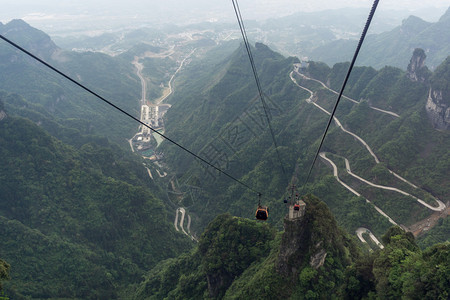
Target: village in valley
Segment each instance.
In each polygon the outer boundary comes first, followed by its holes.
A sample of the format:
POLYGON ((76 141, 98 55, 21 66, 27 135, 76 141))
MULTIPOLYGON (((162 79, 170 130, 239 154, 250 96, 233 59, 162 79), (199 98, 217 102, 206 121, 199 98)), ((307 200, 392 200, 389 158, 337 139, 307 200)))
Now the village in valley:
POLYGON ((164 133, 164 124, 163 117, 170 107, 170 104, 163 104, 159 105, 151 104, 143 104, 141 108, 140 120, 149 126, 147 127, 140 124, 138 133, 130 140, 130 145, 134 151, 138 151, 142 156, 151 160, 158 160, 162 158, 162 154, 157 152, 156 151, 156 147, 161 143, 163 139, 157 132, 164 133), (149 127, 153 128, 156 132, 150 129, 149 127))

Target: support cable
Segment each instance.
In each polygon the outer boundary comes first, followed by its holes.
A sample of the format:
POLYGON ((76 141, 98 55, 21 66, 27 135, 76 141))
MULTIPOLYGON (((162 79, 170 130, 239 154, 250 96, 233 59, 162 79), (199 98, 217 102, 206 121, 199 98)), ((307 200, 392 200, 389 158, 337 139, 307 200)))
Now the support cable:
POLYGON ((302 189, 302 191, 304 187, 308 182, 313 168, 325 139, 328 130, 330 126, 337 108, 350 75, 364 40, 371 22, 376 10, 379 0, 374 0, 374 2, 363 30, 352 60, 341 88, 336 102, 327 124, 326 128, 322 136, 322 138, 318 148, 315 154, 315 156, 310 168, 306 179, 302 189))
POLYGON ((201 157, 185 147, 161 133, 157 131, 147 124, 143 122, 121 108, 111 102, 97 93, 93 91, 81 83, 72 78, 35 55, 13 42, 7 38, 0 34, 0 38, 15 48, 19 50, 32 58, 78 86, 107 104, 122 113, 149 129, 170 142, 193 156, 209 166, 250 190, 259 195, 262 194, 245 183, 229 174, 218 167, 212 164, 205 159, 201 157))
POLYGON ((235 12, 240 29, 244 42, 246 49, 250 62, 252 70, 256 83, 260 99, 262 103, 268 125, 271 135, 275 148, 276 153, 284 176, 286 177, 286 172, 283 164, 281 158, 273 129, 269 117, 267 104, 264 98, 264 95, 258 74, 257 73, 255 64, 250 45, 248 39, 243 21, 238 2, 237 0, 232 0, 232 2, 235 12))

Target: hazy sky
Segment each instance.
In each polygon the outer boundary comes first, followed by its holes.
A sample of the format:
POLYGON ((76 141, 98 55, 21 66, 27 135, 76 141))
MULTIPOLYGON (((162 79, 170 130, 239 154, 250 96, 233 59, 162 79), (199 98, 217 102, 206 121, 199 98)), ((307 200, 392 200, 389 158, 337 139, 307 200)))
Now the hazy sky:
MULTIPOLYGON (((1 0, 0 21, 4 23, 12 19, 19 18, 23 19, 32 25, 47 31, 55 31, 62 26, 66 28, 70 26, 77 27, 91 22, 94 28, 103 22, 107 27, 114 23, 118 25, 143 22, 156 24, 167 23, 182 23, 206 21, 234 21, 234 11, 230 0, 98 0, 1 0)), ((261 20, 273 17, 288 15, 300 11, 313 11, 349 7, 363 7, 369 10, 373 0, 310 0, 306 1, 296 0, 240 0, 239 2, 244 19, 252 19, 261 20)), ((450 4, 449 0, 381 0, 378 9, 383 10, 392 9, 404 11, 409 11, 418 16, 427 19, 426 8, 433 7, 442 9, 442 15, 450 4)), ((436 13, 427 15, 435 17, 436 13)))

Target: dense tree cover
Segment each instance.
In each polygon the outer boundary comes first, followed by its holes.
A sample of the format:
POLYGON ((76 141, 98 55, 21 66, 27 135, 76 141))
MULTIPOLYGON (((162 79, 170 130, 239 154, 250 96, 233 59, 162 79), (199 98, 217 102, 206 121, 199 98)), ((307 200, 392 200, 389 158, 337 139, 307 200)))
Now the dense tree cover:
POLYGON ((355 244, 339 227, 325 204, 312 196, 308 196, 305 217, 296 225, 290 221, 285 221, 285 232, 273 238, 273 229, 258 223, 224 214, 214 219, 201 236, 199 246, 192 253, 162 262, 145 276, 145 280, 134 291, 134 299, 290 299, 387 299, 394 298, 417 299, 447 299, 450 289, 448 284, 450 279, 449 244, 438 244, 422 252, 415 243, 413 236, 398 227, 391 227, 382 238, 385 248, 363 256, 355 244), (287 274, 280 271, 280 255, 290 255, 288 270, 294 270, 287 274), (326 254, 323 264, 319 266, 313 263, 313 257, 320 253, 319 249, 324 249, 326 254), (252 242, 254 238, 258 243, 252 242))
POLYGON ((155 58, 147 57, 142 60, 144 67, 143 74, 147 80, 147 98, 151 100, 155 100, 162 95, 163 88, 167 88, 171 77, 175 72, 178 67, 177 62, 171 58, 167 57, 163 58, 155 58))
POLYGON ((0 299, 2 300, 6 300, 8 299, 5 295, 3 290, 2 281, 7 280, 10 278, 9 275, 10 265, 5 261, 1 259, 0 260, 0 299))
MULTIPOLYGON (((195 62, 191 63, 175 82, 175 92, 170 101, 178 107, 167 112, 166 133, 182 144, 204 156, 217 156, 215 163, 228 170, 235 177, 247 176, 252 181, 263 186, 265 191, 269 186, 275 189, 267 194, 267 198, 278 198, 284 189, 282 183, 285 179, 276 160, 269 131, 264 129, 265 121, 260 100, 256 98, 256 91, 251 71, 247 68, 248 60, 245 49, 243 45, 230 56, 211 62, 211 70, 198 77, 192 76, 190 69, 196 71, 198 67, 195 62), (262 173, 268 168, 275 169, 273 174, 262 173), (247 172, 256 167, 257 171, 251 174, 247 172), (264 176, 264 180, 259 180, 258 176, 264 176), (215 152, 214 149, 219 149, 220 153, 215 152)), ((256 197, 250 194, 242 195, 243 189, 238 185, 233 185, 227 194, 222 193, 231 183, 228 179, 202 167, 189 156, 168 144, 161 146, 170 163, 180 174, 180 181, 202 187, 191 210, 202 216, 199 230, 219 212, 228 211, 239 214, 243 204, 250 213, 244 216, 252 216, 256 197)), ((267 72, 262 72, 260 78, 263 85, 269 85, 273 74, 279 74, 278 80, 271 83, 270 99, 267 100, 272 119, 283 112, 290 112, 290 105, 297 105, 293 93, 295 89, 289 82, 288 74, 295 59, 291 58, 286 59, 259 43, 254 50, 255 61, 267 72), (287 93, 293 96, 286 97, 287 93)), ((286 147, 279 147, 284 159, 290 162, 292 169, 296 159, 293 153, 286 147)), ((274 213, 280 217, 283 213, 283 209, 279 207, 274 213)))
POLYGON ((438 66, 433 74, 432 78, 430 79, 433 90, 441 91, 442 93, 442 104, 446 104, 449 105, 450 93, 450 56, 446 58, 446 59, 443 63, 438 66))
POLYGON ((228 214, 218 215, 208 226, 200 238, 198 246, 192 253, 183 255, 178 258, 165 261, 161 263, 147 274, 144 281, 136 288, 134 299, 162 299, 166 297, 180 299, 221 298, 233 281, 237 278, 251 265, 262 260, 269 254, 275 231, 267 225, 246 219, 234 217, 228 214))
POLYGON ((10 265, 5 261, 1 259, 0 260, 0 293, 2 290, 2 281, 9 279, 9 275, 10 265))
MULTIPOLYGON (((1 92, 7 111, 29 118, 32 122, 11 116, 0 122, 1 192, 5 197, 0 204, 2 257, 12 264, 10 290, 16 298, 29 295, 37 297, 124 298, 134 291, 126 287, 164 258, 176 255, 191 245, 167 221, 167 211, 158 196, 162 195, 160 188, 149 180, 141 160, 131 159, 106 139, 93 135, 102 132, 126 132, 123 126, 110 127, 122 122, 101 111, 103 106, 79 94, 70 99, 65 95, 75 89, 45 77, 41 69, 9 49, 0 47, 1 87, 27 91, 27 99, 1 92), (87 285, 84 278, 94 278, 87 285), (37 279, 30 284, 29 275, 37 279)), ((304 101, 311 95, 295 86, 289 76, 296 58, 285 58, 259 43, 252 48, 278 146, 275 150, 243 45, 231 53, 236 44, 232 41, 213 50, 201 61, 194 59, 174 83, 173 107, 167 114, 167 135, 264 194, 262 201, 270 206, 269 223, 280 230, 286 207, 282 204, 290 182, 297 182, 302 193, 312 191, 324 200, 336 216, 338 224, 350 232, 361 226, 369 228, 379 236, 391 225, 362 197, 356 197, 336 182, 328 165, 318 160, 308 183, 304 183, 327 118, 325 114, 304 101)), ((319 230, 310 232, 312 245, 317 245, 325 235, 329 253, 319 270, 307 265, 307 258, 292 286, 274 270, 281 238, 273 239, 274 229, 246 220, 223 215, 207 229, 198 248, 192 252, 159 264, 136 289, 136 298, 206 298, 210 295, 237 298, 258 295, 271 298, 302 297, 311 298, 354 295, 367 296, 386 286, 386 280, 373 272, 375 256, 351 266, 356 250, 350 251, 351 243, 337 231, 335 222, 310 221, 319 230), (255 245, 253 235, 269 242, 255 245)), ((379 166, 360 143, 334 126, 330 130, 322 150, 333 154, 340 172, 344 170, 343 157, 349 158, 354 172, 375 183, 405 187, 386 168, 394 170, 420 186, 424 197, 434 195, 446 200, 448 196, 449 142, 448 133, 435 131, 428 122, 424 107, 428 90, 426 85, 409 81, 400 69, 386 67, 379 71, 369 68, 356 68, 347 90, 360 104, 342 101, 337 114, 343 125, 363 138, 372 146, 382 162, 379 166), (401 114, 398 119, 373 110, 371 105, 401 114)), ((179 183, 189 188, 189 199, 172 199, 187 207, 195 219, 194 226, 199 233, 218 214, 229 212, 240 217, 253 218, 258 197, 237 183, 194 160, 186 153, 165 142, 161 147, 167 162, 179 183)), ((102 55, 65 53, 59 63, 74 75, 88 81, 95 80, 83 66, 94 60, 99 71, 110 70, 110 76, 98 83, 110 93, 122 92, 122 88, 114 85, 116 73, 124 72, 130 75, 122 87, 126 89, 138 83, 137 79, 123 63, 102 55), (74 66, 74 58, 83 60, 83 65, 74 66)), ((345 180, 388 213, 397 216, 401 222, 412 222, 410 202, 367 187, 346 175, 345 180)), ((307 74, 337 88, 348 65, 339 64, 331 68, 321 63, 310 62, 307 74)), ((297 78, 299 83, 315 91, 315 101, 330 110, 336 97, 318 83, 297 78)), ((391 280, 394 286, 388 295, 397 295, 399 284, 413 291, 408 278, 391 280)), ((320 204, 312 202, 309 207, 326 221, 333 217, 320 204)), ((130 95, 116 94, 131 108, 137 101, 127 102, 130 95)), ((426 217, 430 212, 415 210, 413 218, 426 217)), ((442 240, 448 239, 448 232, 444 232, 442 240)), ((407 251, 420 251, 413 247, 407 251)))
POLYGON ((168 260, 151 270, 136 291, 136 299, 153 299, 174 298, 193 299, 197 298, 232 299, 297 299, 303 295, 308 294, 326 297, 336 294, 343 282, 345 267, 359 254, 355 244, 336 226, 336 222, 324 203, 319 202, 315 197, 309 197, 305 218, 300 224, 301 232, 294 232, 293 242, 279 235, 274 240, 274 229, 266 225, 245 219, 233 217, 228 214, 218 216, 210 223, 201 237, 197 249, 189 255, 185 255, 176 260, 168 260), (303 245, 294 258, 290 259, 290 268, 296 269, 297 273, 291 277, 277 271, 278 257, 281 247, 289 248, 296 243, 303 245), (310 261, 320 248, 327 252, 324 264, 317 269, 311 266, 310 261))
POLYGON ((11 264, 11 281, 6 284, 7 293, 17 299, 28 296, 42 298, 54 297, 104 299, 117 298, 124 286, 139 279, 143 272, 165 258, 176 256, 191 246, 190 242, 174 230, 172 224, 168 222, 166 209, 159 197, 161 192, 156 184, 151 181, 140 159, 127 154, 106 140, 101 143, 94 139, 76 149, 56 139, 28 120, 10 115, 0 122, 0 176, 2 197, 0 201, 0 231, 1 257, 11 264))
POLYGON ((427 249, 422 252, 416 244, 411 233, 406 233, 398 227, 392 227, 383 237, 384 249, 376 252, 372 255, 361 260, 349 271, 354 274, 349 279, 359 279, 359 284, 352 285, 353 293, 357 291, 364 293, 357 293, 352 295, 375 297, 382 299, 398 298, 413 299, 448 299, 450 292, 450 264, 449 257, 450 245, 448 242, 443 244, 437 244, 427 249))
POLYGON ((425 234, 418 237, 417 244, 423 249, 430 247, 435 244, 440 243, 449 242, 448 232, 450 231, 450 218, 446 217, 438 219, 438 223, 425 234))
MULTIPOLYGON (((31 114, 38 118, 33 112, 33 104, 39 107, 38 112, 45 115, 52 114, 56 123, 82 131, 88 130, 92 133, 99 134, 112 138, 115 142, 125 144, 124 136, 131 136, 138 126, 99 100, 42 65, 38 64, 24 54, 17 52, 9 45, 5 43, 0 43, 0 88, 10 93, 16 93, 26 97, 28 104, 15 106, 5 101, 8 110, 26 117, 31 114)), ((112 57, 104 54, 91 52, 79 53, 61 50, 53 43, 49 36, 20 20, 14 20, 2 27, 4 35, 74 78, 91 89, 132 114, 139 115, 138 101, 140 97, 140 82, 130 62, 121 57, 112 57)), ((41 121, 45 124, 45 120, 34 120, 41 121)))
MULTIPOLYGON (((362 144, 350 135, 335 127, 331 127, 321 151, 337 154, 334 162, 340 163, 339 176, 401 224, 409 225, 428 216, 432 212, 411 198, 397 193, 384 191, 364 185, 346 173, 343 158, 349 159, 353 172, 374 183, 397 187, 435 206, 434 198, 447 199, 449 195, 447 172, 448 133, 434 130, 428 119, 424 108, 428 92, 427 83, 412 82, 401 69, 386 67, 378 71, 369 67, 356 67, 350 78, 345 93, 361 103, 355 104, 343 98, 338 108, 337 116, 345 128, 357 134, 369 144, 382 163, 378 164, 362 144), (388 169, 395 171, 417 185, 419 189, 414 188, 392 175, 388 169), (393 111, 401 115, 397 118, 373 109, 372 107, 393 111)), ((271 205, 271 220, 280 228, 285 209, 280 203, 285 195, 289 180, 282 172, 262 110, 251 110, 259 101, 244 48, 240 48, 229 57, 212 63, 210 72, 202 72, 198 79, 188 76, 190 70, 198 68, 195 61, 191 63, 176 82, 176 88, 171 100, 174 104, 167 115, 167 133, 210 161, 263 193, 267 204, 271 205)), ((266 47, 258 44, 253 49, 258 72, 273 109, 271 119, 284 167, 297 183, 303 184, 327 118, 326 114, 302 100, 310 97, 306 91, 296 88, 288 76, 294 60, 277 56, 266 47)), ((194 161, 186 154, 168 144, 162 144, 170 166, 179 171, 179 180, 199 188, 190 210, 200 216, 199 231, 218 212, 228 211, 239 216, 252 217, 257 198, 237 184, 194 161)), ((380 236, 391 224, 362 198, 356 197, 330 177, 331 168, 317 161, 310 179, 312 183, 303 187, 302 192, 312 191, 328 204, 341 225, 350 232, 363 225, 380 236)), ((331 68, 322 63, 310 62, 305 72, 310 77, 317 78, 338 91, 349 64, 337 64, 331 68)), ((337 96, 315 82, 297 77, 298 83, 316 92, 314 101, 330 111, 337 96)))

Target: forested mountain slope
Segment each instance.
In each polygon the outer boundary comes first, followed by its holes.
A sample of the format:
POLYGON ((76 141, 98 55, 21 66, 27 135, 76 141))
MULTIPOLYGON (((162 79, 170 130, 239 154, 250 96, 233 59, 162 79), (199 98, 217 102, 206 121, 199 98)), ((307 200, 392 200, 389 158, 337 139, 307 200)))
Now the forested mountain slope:
MULTIPOLYGON (((107 136, 117 142, 125 144, 124 137, 131 136, 137 126, 118 113, 70 82, 18 51, 3 41, 0 44, 0 89, 22 95, 31 104, 37 105, 40 113, 51 114, 57 123, 66 125, 72 129, 76 129, 86 134, 98 134, 107 136)), ((14 20, 0 27, 0 33, 34 54, 48 62, 75 79, 131 113, 138 115, 138 103, 140 87, 140 82, 130 61, 117 57, 112 57, 105 54, 90 52, 80 53, 62 50, 55 45, 47 34, 30 26, 22 20, 14 20)), ((12 107, 7 108, 19 114, 23 112, 12 107)), ((35 121, 45 123, 34 114, 35 121)), ((29 108, 36 111, 28 105, 21 108, 29 108)), ((53 127, 44 127, 50 131, 53 127)), ((26 117, 30 117, 29 111, 26 117)))
MULTIPOLYGON (((337 95, 329 89, 338 90, 349 64, 337 64, 332 68, 320 63, 310 62, 308 67, 296 73, 293 64, 298 60, 281 56, 259 43, 253 50, 257 68, 269 107, 272 125, 278 144, 278 149, 286 174, 281 169, 257 92, 245 51, 242 45, 231 57, 215 61, 210 72, 197 77, 187 76, 190 68, 195 68, 194 62, 176 82, 176 90, 171 100, 174 104, 167 115, 167 134, 253 188, 263 193, 263 201, 271 207, 271 221, 281 226, 281 218, 285 213, 285 207, 282 203, 292 178, 299 185, 303 184, 328 116, 314 105, 330 111, 337 95), (312 95, 299 85, 312 91, 312 95)), ((345 93, 353 100, 343 99, 338 108, 337 117, 342 127, 332 126, 322 149, 334 161, 343 180, 359 192, 357 197, 332 177, 333 171, 323 158, 317 161, 308 185, 301 190, 316 193, 328 204, 338 220, 350 233, 363 226, 380 235, 390 227, 390 221, 375 209, 381 209, 397 223, 407 228, 437 212, 436 220, 446 212, 442 210, 449 198, 448 181, 449 162, 447 150, 450 144, 448 131, 438 131, 433 128, 425 110, 431 81, 412 81, 403 70, 388 66, 378 71, 367 67, 359 67, 354 69, 345 93), (345 159, 348 159, 352 172, 375 185, 392 187, 400 192, 369 185, 345 173, 345 159), (355 136, 367 143, 367 148, 355 136)), ((218 213, 227 211, 239 216, 252 217, 257 201, 256 194, 196 161, 168 143, 162 146, 171 169, 177 171, 178 182, 196 190, 178 203, 197 215, 203 226, 218 213)))
MULTIPOLYGON (((163 259, 175 256, 189 248, 191 243, 175 231, 168 219, 166 208, 160 199, 161 195, 160 189, 149 177, 140 159, 129 155, 103 138, 92 139, 77 149, 58 140, 30 121, 10 114, 6 111, 0 121, 0 224, 0 257, 11 265, 10 274, 11 280, 5 284, 8 295, 15 299, 24 297, 43 298, 63 298, 110 299, 119 297, 125 286, 138 280, 144 272, 163 259)), ((20 96, 1 94, 1 108, 3 103, 20 96)))
POLYGON ((446 299, 450 293, 448 276, 450 243, 440 244, 422 252, 415 243, 413 236, 394 226, 382 237, 385 248, 369 255, 360 253, 355 242, 338 227, 335 220, 325 204, 312 196, 306 196, 306 215, 301 219, 284 221, 285 232, 276 234, 273 229, 265 224, 224 214, 217 217, 210 223, 201 237, 197 248, 189 254, 183 255, 176 259, 165 261, 147 273, 144 280, 137 288, 132 299, 328 299, 395 298, 446 299))
MULTIPOLYGON (((193 55, 192 62, 182 69, 173 83, 174 92, 168 100, 172 105, 165 118, 165 134, 249 186, 251 190, 206 166, 167 141, 157 149, 162 152, 161 171, 169 173, 151 181, 141 159, 128 155, 104 136, 123 143, 137 125, 125 121, 85 95, 2 43, 0 47, 0 87, 9 92, 0 92, 0 173, 2 198, 0 202, 0 257, 10 264, 11 281, 6 285, 12 298, 126 298, 144 273, 151 270, 136 291, 136 298, 161 297, 199 298, 206 297, 299 297, 303 295, 328 297, 335 293, 349 298, 376 293, 395 298, 401 293, 431 297, 445 294, 445 277, 432 266, 448 266, 440 260, 448 253, 448 242, 423 252, 418 249, 409 233, 391 229, 383 242, 387 249, 361 261, 352 239, 337 228, 336 222, 351 235, 362 228, 381 237, 394 223, 415 234, 423 233, 423 246, 449 240, 447 215, 449 198, 450 142, 448 130, 433 127, 434 113, 447 104, 449 58, 432 73, 421 63, 405 72, 395 67, 374 68, 360 67, 354 69, 336 115, 309 181, 305 182, 313 158, 348 65, 340 62, 332 67, 313 61, 303 65, 294 57, 286 58, 258 42, 252 49, 267 105, 267 117, 259 97, 244 45, 231 52, 236 42, 228 42, 205 54, 193 55), (297 184, 299 194, 315 193, 328 205, 332 213, 314 197, 308 197, 305 239, 309 248, 295 252, 298 259, 292 273, 272 273, 284 240, 275 232, 283 227, 287 207, 283 203, 291 183, 297 184), (152 267, 163 259, 176 256, 193 245, 173 228, 173 211, 168 211, 161 199, 169 199, 170 206, 185 208, 193 218, 192 227, 198 234, 207 228, 196 251, 152 267), (269 225, 262 225, 242 218, 253 218, 258 199, 255 191, 263 192, 262 204, 270 206, 269 225), (315 253, 324 264, 315 269, 310 264, 315 253), (274 147, 266 116, 270 121, 279 148, 274 147), (419 281, 424 275, 433 283, 419 281)), ((4 35, 21 32, 25 47, 42 47, 41 55, 85 83, 95 82, 102 93, 130 111, 137 108, 140 88, 130 62, 139 47, 117 58, 92 52, 81 54, 61 51, 41 32, 34 31, 20 20, 0 26, 4 35), (85 66, 95 65, 95 73, 85 66)), ((145 75, 163 76, 162 69, 155 68, 145 75)), ((153 60, 145 60, 146 66, 153 66, 153 60)), ((173 68, 173 61, 167 61, 167 68, 173 68)))
MULTIPOLYGON (((426 51, 428 58, 428 65, 434 69, 447 57, 450 52, 450 38, 448 32, 450 25, 450 7, 439 20, 438 22, 432 23, 427 22, 415 16, 411 16, 404 20, 402 25, 390 31, 377 34, 368 35, 364 43, 363 50, 358 58, 357 64, 362 65, 371 66, 378 69, 387 65, 396 67, 406 69, 410 55, 415 48, 421 48, 426 51)), ((334 41, 323 46, 319 47, 308 53, 308 55, 312 60, 325 62, 330 65, 344 61, 349 61, 357 44, 357 40, 346 40, 342 39, 334 41)))

